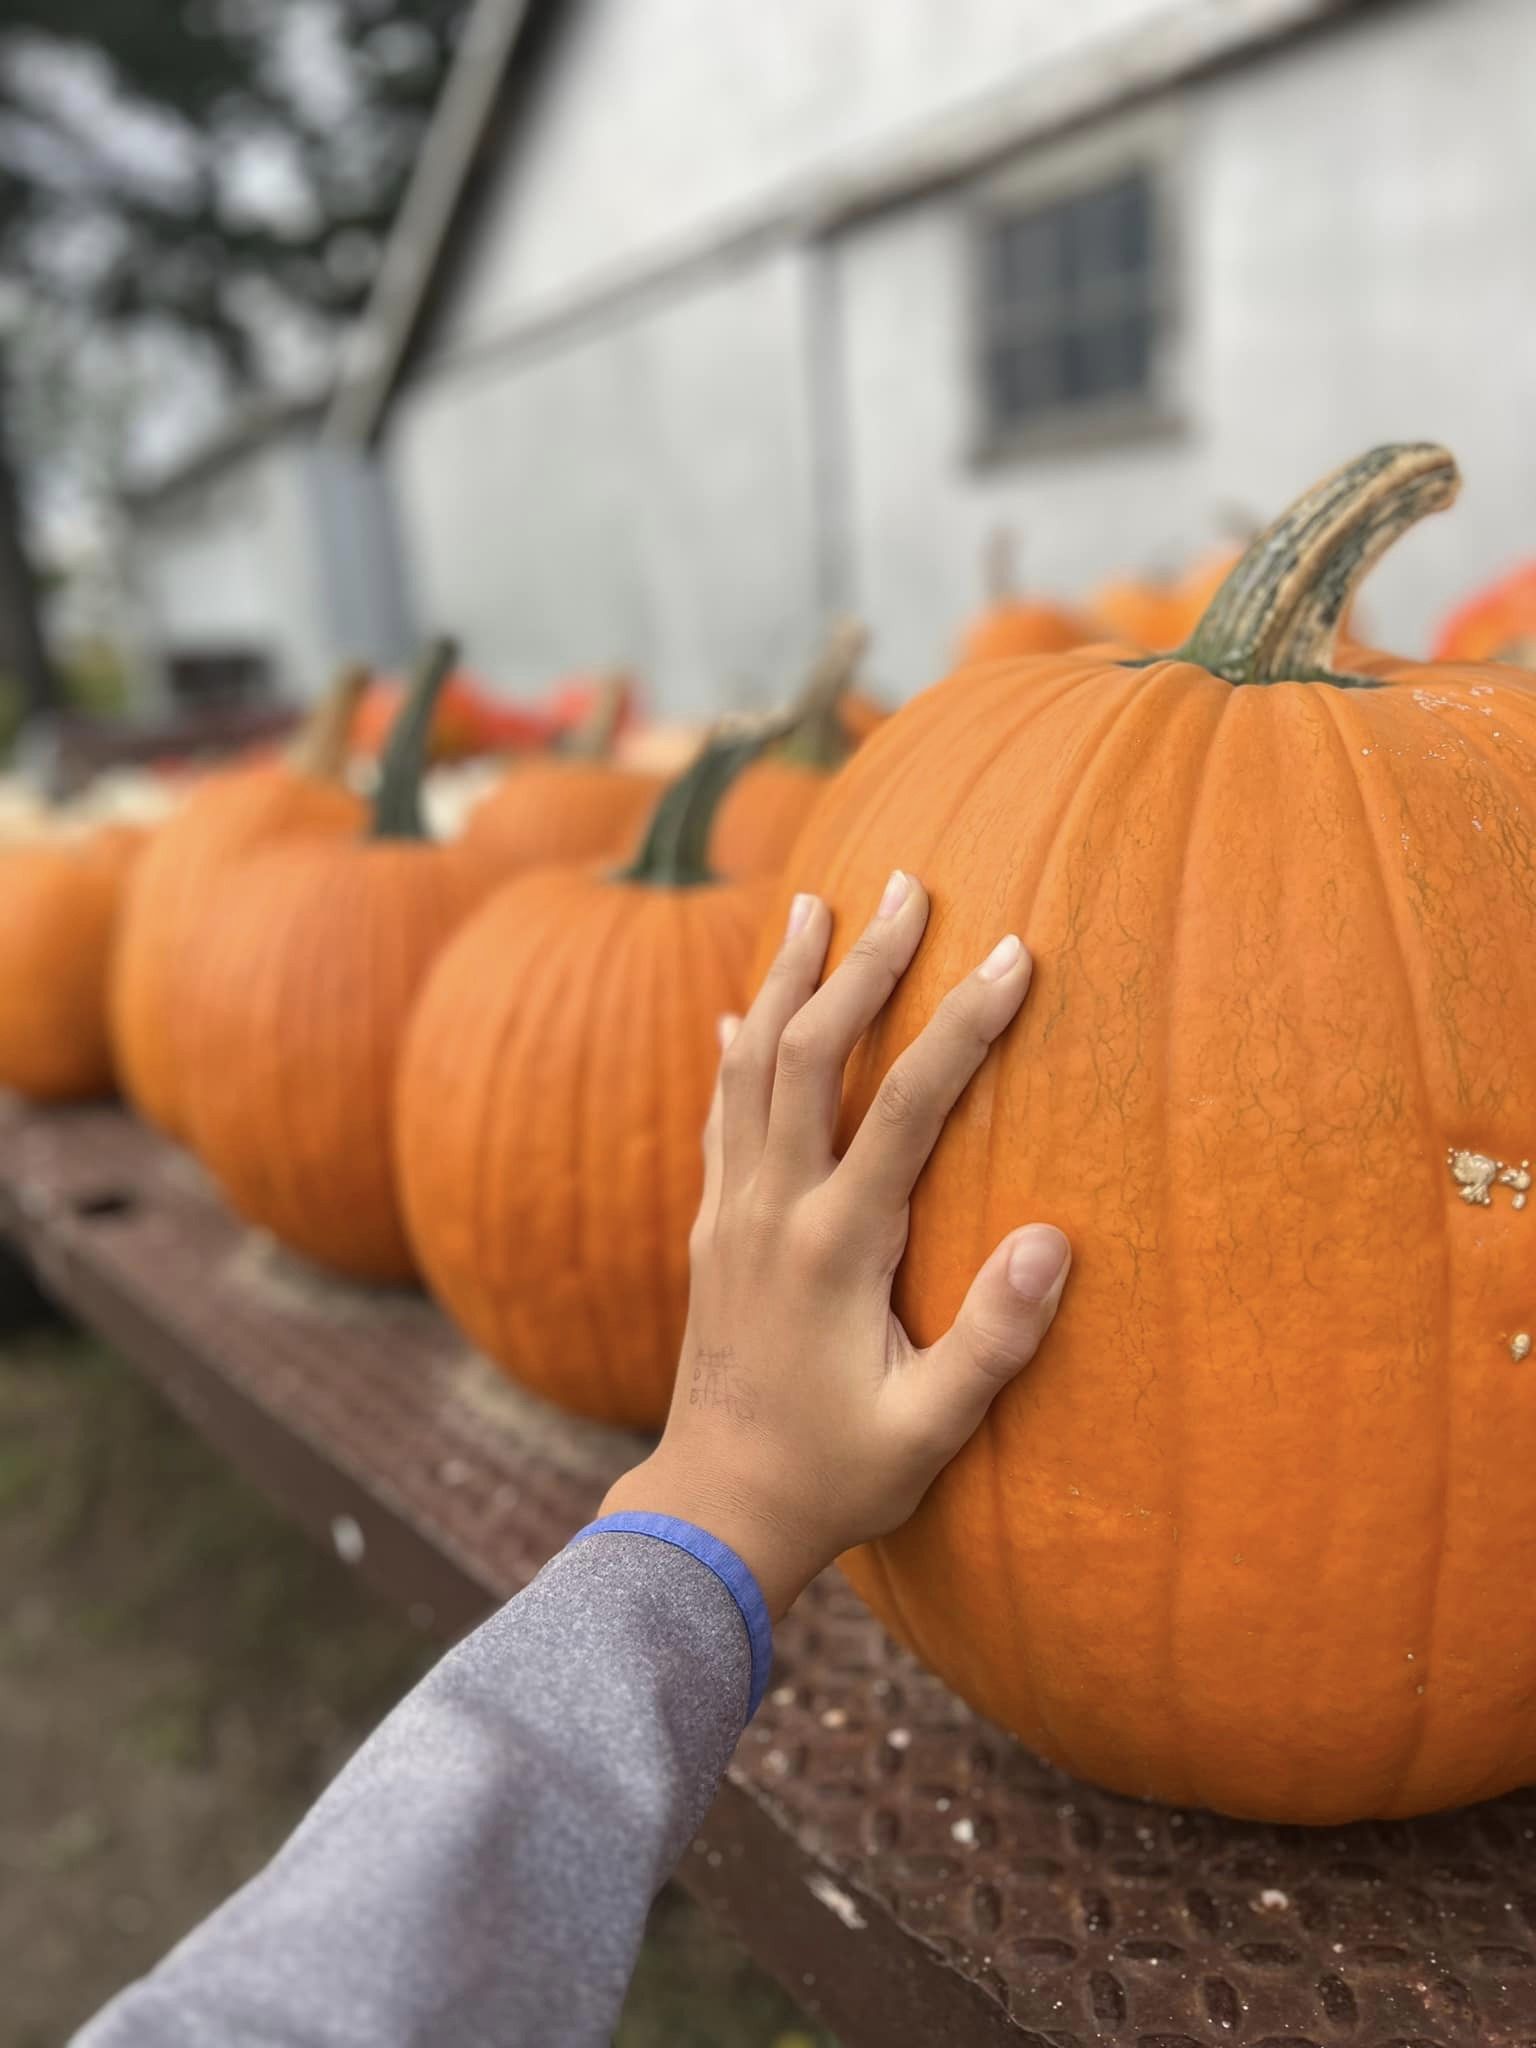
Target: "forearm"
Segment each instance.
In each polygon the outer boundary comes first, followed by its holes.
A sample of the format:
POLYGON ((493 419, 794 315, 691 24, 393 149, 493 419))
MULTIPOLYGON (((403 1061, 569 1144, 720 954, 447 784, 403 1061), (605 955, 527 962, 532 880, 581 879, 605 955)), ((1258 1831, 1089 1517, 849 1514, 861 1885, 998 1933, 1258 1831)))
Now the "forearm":
POLYGON ((227 2048, 282 2041, 286 2048, 388 2048, 426 2042, 583 2047, 610 2039, 652 1898, 706 1811, 746 1716, 752 1659, 740 1612, 720 1579, 682 1551, 641 1535, 600 1535, 561 1554, 527 1591, 441 1662, 359 1752, 269 1867, 84 2031, 77 2048, 186 2048, 217 2040, 227 2048))

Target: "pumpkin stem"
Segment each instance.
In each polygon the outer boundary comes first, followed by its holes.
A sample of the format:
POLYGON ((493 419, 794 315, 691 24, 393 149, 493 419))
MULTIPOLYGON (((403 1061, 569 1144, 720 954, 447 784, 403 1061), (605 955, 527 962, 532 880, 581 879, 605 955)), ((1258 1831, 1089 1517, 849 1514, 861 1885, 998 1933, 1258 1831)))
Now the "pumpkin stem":
POLYGON ((983 553, 983 579, 985 595, 990 604, 1002 606, 1015 598, 1019 593, 1018 556, 1015 533, 1008 525, 999 524, 990 531, 983 553))
POLYGON ((1331 666, 1341 620, 1366 573, 1397 538, 1424 517, 1453 503, 1461 485, 1454 459, 1443 447, 1426 444, 1389 444, 1370 451, 1322 480, 1254 540, 1220 587, 1192 635, 1171 658, 1195 662, 1236 686, 1292 680, 1329 682, 1346 687, 1371 687, 1370 679, 1336 674, 1331 666))
POLYGON ((630 681, 627 670, 615 669, 602 677, 598 682, 590 710, 579 726, 569 733, 559 751, 565 758, 602 763, 611 756, 625 707, 630 681))
POLYGON ((694 760, 661 796, 634 861, 618 873, 618 880, 674 888, 711 884, 720 880, 709 865, 708 848, 719 804, 739 774, 787 732, 788 716, 784 714, 749 721, 739 720, 721 724, 708 737, 694 760))
POLYGON ((451 638, 441 637, 428 644, 402 706, 391 727, 382 762, 373 812, 372 837, 379 838, 423 839, 428 836, 421 809, 420 792, 433 720, 441 690, 458 658, 458 646, 451 638))
POLYGON ((828 773, 839 766, 853 748, 842 719, 841 702, 853 679, 868 642, 868 633, 859 621, 846 617, 833 623, 796 698, 791 702, 786 715, 783 738, 777 750, 781 757, 828 773))
POLYGON ((371 677, 368 664, 355 660, 343 665, 302 723, 287 752, 287 764, 297 773, 328 781, 340 781, 345 773, 352 729, 358 705, 371 677))

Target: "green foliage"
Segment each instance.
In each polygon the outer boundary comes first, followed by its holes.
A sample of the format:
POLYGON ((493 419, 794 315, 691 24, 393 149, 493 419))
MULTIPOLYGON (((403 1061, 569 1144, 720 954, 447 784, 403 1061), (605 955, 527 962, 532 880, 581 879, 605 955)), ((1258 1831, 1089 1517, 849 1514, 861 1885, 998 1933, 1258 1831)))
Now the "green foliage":
POLYGON ((113 321, 166 320, 212 343, 237 376, 255 375, 250 286, 264 285, 292 306, 328 321, 356 309, 367 291, 446 68, 465 0, 92 0, 6 0, 0 42, 0 277, 113 321), (229 162, 256 147, 279 156, 292 189, 286 204, 259 209, 232 189, 229 162), (306 79, 297 36, 327 27, 328 86, 306 79), (108 97, 117 121, 88 123, 80 114, 85 92, 108 97), (146 134, 138 147, 113 131, 137 124, 146 134), (61 235, 76 244, 67 265, 55 261, 61 235))
MULTIPOLYGON (((118 652, 106 641, 92 641, 75 648, 58 669, 62 697, 65 708, 104 718, 121 716, 129 704, 128 678, 118 652)), ((7 759, 22 723, 25 698, 20 685, 14 678, 0 671, 0 765, 7 759)))

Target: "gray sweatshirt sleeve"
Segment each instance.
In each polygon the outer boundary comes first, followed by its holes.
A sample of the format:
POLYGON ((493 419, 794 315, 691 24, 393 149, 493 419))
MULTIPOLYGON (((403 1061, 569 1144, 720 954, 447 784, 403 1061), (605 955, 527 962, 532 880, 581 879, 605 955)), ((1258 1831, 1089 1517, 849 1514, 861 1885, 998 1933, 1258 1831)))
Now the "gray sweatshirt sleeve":
POLYGON ((271 1863, 143 1979, 123 1992, 76 2036, 75 2048, 494 2048, 595 2048, 611 2040, 651 1901, 708 1809, 747 1715, 752 1678, 748 1633, 732 1593, 702 1561, 647 1535, 601 1533, 559 1554, 529 1587, 436 1666, 355 1755, 271 1863))

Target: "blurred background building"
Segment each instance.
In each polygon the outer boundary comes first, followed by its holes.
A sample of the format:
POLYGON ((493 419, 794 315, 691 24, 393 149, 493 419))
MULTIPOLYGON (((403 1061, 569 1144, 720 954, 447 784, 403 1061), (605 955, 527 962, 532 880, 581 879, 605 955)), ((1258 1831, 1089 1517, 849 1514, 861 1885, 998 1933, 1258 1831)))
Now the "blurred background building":
POLYGON ((853 609, 871 624, 879 682, 903 696, 942 672, 958 620, 979 601, 984 537, 1001 522, 1014 531, 1025 585, 1078 598, 1106 576, 1174 566, 1275 510, 1322 469, 1383 438, 1443 439, 1468 478, 1462 512, 1404 542, 1368 588, 1369 634, 1413 653, 1454 598, 1529 547, 1536 524, 1536 246, 1527 230, 1536 206, 1536 8, 1527 0, 750 0, 473 0, 330 402, 245 424, 134 500, 133 565, 154 672, 238 654, 290 691, 311 691, 344 652, 395 658, 419 624, 452 627, 480 671, 516 690, 573 667, 633 663, 661 711, 688 714, 777 692, 831 611, 853 609))
POLYGON ((154 652, 162 691, 172 701, 274 689, 308 696, 349 650, 371 664, 388 667, 409 657, 414 635, 406 575, 385 474, 367 452, 319 438, 324 405, 313 400, 250 413, 153 481, 125 492, 132 578, 154 652))

